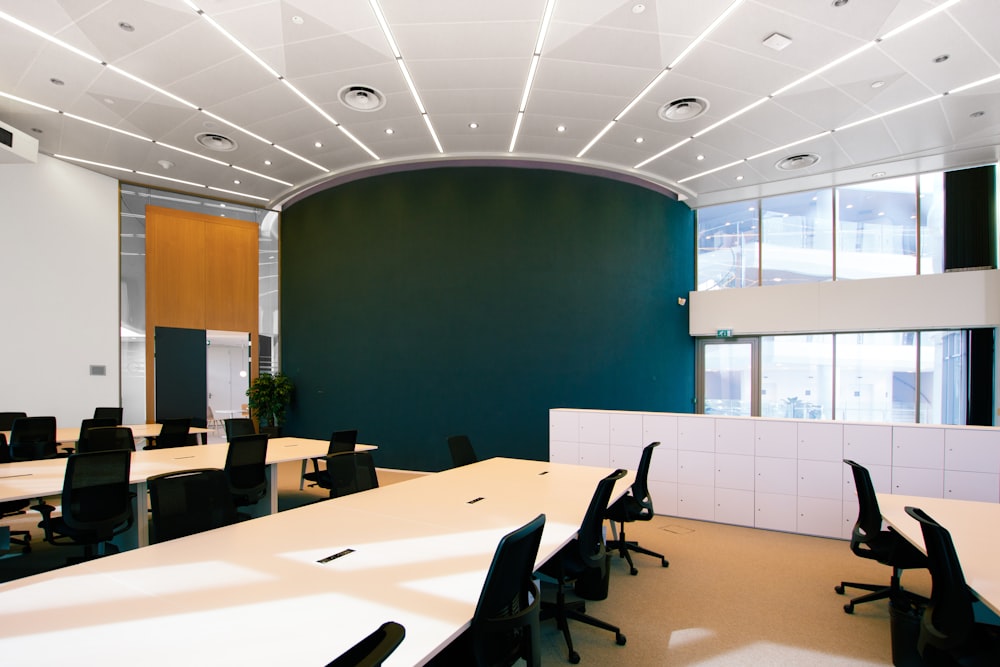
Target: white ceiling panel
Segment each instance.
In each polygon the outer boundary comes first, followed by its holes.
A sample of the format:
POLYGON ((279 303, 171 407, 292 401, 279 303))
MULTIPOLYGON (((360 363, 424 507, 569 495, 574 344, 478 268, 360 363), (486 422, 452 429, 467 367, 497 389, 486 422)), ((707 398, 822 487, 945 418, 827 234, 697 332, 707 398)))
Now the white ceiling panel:
POLYGON ((791 148, 787 152, 816 151, 821 161, 800 175, 773 168, 784 150, 679 184, 682 179, 825 130, 834 129, 1000 73, 1000 1, 964 0, 744 114, 746 106, 940 6, 942 0, 853 0, 838 8, 826 0, 746 0, 652 88, 646 87, 732 4, 732 0, 651 0, 638 12, 635 2, 619 0, 564 0, 556 3, 513 154, 508 151, 546 0, 500 2, 380 0, 390 29, 444 151, 439 153, 369 3, 364 0, 200 0, 200 7, 236 39, 301 91, 301 99, 181 0, 0 0, 0 10, 158 87, 161 93, 0 18, 0 118, 38 137, 44 154, 71 150, 84 160, 120 162, 130 181, 164 186, 164 181, 131 173, 134 169, 164 176, 156 160, 171 159, 170 177, 197 184, 174 186, 204 194, 206 184, 265 199, 274 207, 320 180, 398 163, 470 158, 570 163, 632 175, 658 188, 675 188, 693 203, 828 182, 886 170, 914 172, 932 165, 960 166, 1000 152, 1000 80, 791 148), (282 179, 287 186, 180 153, 10 100, 13 95, 282 179), (385 107, 369 112, 348 109, 337 96, 350 85, 371 86, 385 97, 385 107), (657 116, 662 105, 687 96, 706 99, 708 111, 684 122, 670 123, 657 116), (236 151, 221 155, 194 142, 199 131, 226 134, 239 144, 236 151), (635 165, 722 120, 721 125, 637 170, 635 165), (775 31, 792 39, 783 51, 768 50, 761 41, 775 31), (576 155, 628 106, 632 108, 578 159, 576 155), (177 96, 238 126, 233 128, 168 97, 177 96), (363 144, 352 141, 311 105, 318 106, 363 144), (252 131, 301 159, 246 134, 252 131))

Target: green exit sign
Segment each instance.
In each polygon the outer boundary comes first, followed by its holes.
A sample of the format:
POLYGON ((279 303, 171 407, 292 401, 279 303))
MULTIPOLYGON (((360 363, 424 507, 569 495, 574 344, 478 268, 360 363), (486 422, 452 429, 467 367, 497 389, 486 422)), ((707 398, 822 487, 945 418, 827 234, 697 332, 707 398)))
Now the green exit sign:
POLYGON ((733 329, 717 329, 716 336, 718 338, 727 338, 731 337, 733 333, 733 329))

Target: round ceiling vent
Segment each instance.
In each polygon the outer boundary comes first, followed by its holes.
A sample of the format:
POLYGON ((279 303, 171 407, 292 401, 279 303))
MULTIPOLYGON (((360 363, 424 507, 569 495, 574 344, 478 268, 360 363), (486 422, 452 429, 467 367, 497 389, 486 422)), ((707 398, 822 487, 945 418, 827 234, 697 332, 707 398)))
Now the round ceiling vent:
POLYGON ((342 103, 349 108, 360 111, 374 111, 381 108, 385 105, 385 98, 381 93, 370 87, 364 86, 347 86, 339 91, 339 97, 342 103))
POLYGON ((783 170, 796 170, 806 168, 816 164, 820 161, 820 155, 809 153, 801 154, 788 156, 780 160, 775 164, 776 168, 783 170))
POLYGON ((238 146, 234 140, 226 136, 220 134, 209 132, 197 134, 196 139, 198 143, 207 148, 214 151, 227 152, 235 150, 238 146))
POLYGON ((673 122, 681 122, 690 120, 701 115, 708 109, 709 105, 708 101, 702 98, 692 97, 688 97, 675 100, 666 104, 659 109, 658 113, 661 119, 673 122))

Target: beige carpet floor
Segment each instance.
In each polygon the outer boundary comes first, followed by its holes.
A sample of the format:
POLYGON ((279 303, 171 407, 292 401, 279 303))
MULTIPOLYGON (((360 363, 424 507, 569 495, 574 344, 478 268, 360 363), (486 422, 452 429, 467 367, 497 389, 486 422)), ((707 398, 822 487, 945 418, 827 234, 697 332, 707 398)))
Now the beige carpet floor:
MULTIPOLYGON (((587 612, 619 626, 628 639, 625 646, 617 646, 612 633, 571 621, 571 632, 583 665, 626 665, 631 667, 740 666, 838 667, 892 664, 888 603, 884 600, 858 606, 852 616, 841 610, 847 598, 836 594, 833 587, 842 580, 888 583, 889 569, 851 554, 846 541, 802 536, 660 516, 649 522, 628 524, 628 537, 668 557, 670 568, 662 568, 658 559, 634 555, 639 574, 631 577, 624 561, 613 558, 609 599, 587 603, 587 612)), ((46 546, 36 528, 34 553, 0 555, 0 582, 60 566, 68 550, 46 546)), ((317 499, 317 489, 298 490, 299 464, 281 464, 279 471, 279 507, 284 510, 317 499)), ((543 664, 566 664, 565 644, 553 621, 543 622, 543 664)), ((907 571, 902 584, 909 590, 929 595, 930 581, 926 572, 907 571)), ((400 471, 379 470, 380 484, 403 482, 413 475, 400 471)), ((33 516, 4 520, 11 525, 34 527, 38 520, 33 516)))

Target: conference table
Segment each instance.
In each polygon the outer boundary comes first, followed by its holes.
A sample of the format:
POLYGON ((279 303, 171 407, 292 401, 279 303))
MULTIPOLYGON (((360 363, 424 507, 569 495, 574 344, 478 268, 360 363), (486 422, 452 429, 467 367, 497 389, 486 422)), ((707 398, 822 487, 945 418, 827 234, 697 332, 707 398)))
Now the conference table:
MULTIPOLYGON (((86 663, 100 659, 156 665, 324 665, 388 620, 403 624, 407 635, 385 666, 422 665, 468 627, 499 539, 542 513, 547 516, 536 565, 540 565, 575 536, 599 480, 612 469, 496 458, 119 554, 0 585, 0 653, 9 663, 62 664, 68 659, 86 663)), ((633 472, 616 483, 613 499, 622 495, 635 477, 633 472)))
MULTIPOLYGON (((132 430, 133 437, 136 439, 150 439, 154 440, 159 435, 161 428, 161 424, 155 423, 144 423, 142 424, 123 425, 132 430)), ((57 427, 56 432, 56 442, 62 444, 67 444, 74 443, 79 440, 80 426, 74 426, 72 427, 57 427)), ((197 434, 201 436, 202 444, 206 443, 208 434, 211 430, 201 427, 189 427, 189 434, 197 434)), ((10 431, 2 431, 9 441, 10 435, 10 431)))
MULTIPOLYGON (((146 481, 152 476, 199 468, 224 468, 229 443, 209 444, 137 451, 133 453, 130 471, 130 481, 136 492, 135 517, 146 517, 148 509, 146 481)), ((42 498, 61 494, 67 459, 63 457, 36 461, 20 461, 0 465, 0 501, 42 498)), ((326 456, 329 444, 324 440, 290 437, 280 437, 268 440, 267 458, 269 483, 266 495, 254 507, 243 510, 253 515, 277 514, 277 464, 326 456)), ((149 543, 148 521, 136 520, 133 530, 119 537, 115 542, 122 548, 145 546, 149 543)), ((376 445, 356 444, 355 451, 369 451, 377 449, 376 445)))
POLYGON ((883 518, 890 526, 922 551, 926 552, 919 522, 905 513, 905 506, 918 507, 950 532, 968 586, 979 599, 995 613, 1000 614, 1000 520, 1000 504, 996 503, 878 493, 877 497, 883 518))

